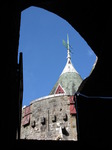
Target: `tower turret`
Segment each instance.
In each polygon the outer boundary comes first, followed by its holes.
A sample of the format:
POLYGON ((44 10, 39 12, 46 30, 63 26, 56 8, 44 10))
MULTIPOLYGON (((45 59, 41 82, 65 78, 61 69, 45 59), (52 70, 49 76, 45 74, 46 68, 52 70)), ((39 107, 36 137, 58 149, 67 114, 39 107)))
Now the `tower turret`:
POLYGON ((74 67, 71 61, 71 52, 69 42, 69 38, 67 33, 67 44, 63 39, 63 42, 65 46, 67 49, 67 61, 65 66, 58 80, 54 86, 50 93, 50 95, 55 94, 61 94, 59 93, 63 94, 62 93, 66 95, 74 95, 82 81, 82 78, 81 77, 74 67))

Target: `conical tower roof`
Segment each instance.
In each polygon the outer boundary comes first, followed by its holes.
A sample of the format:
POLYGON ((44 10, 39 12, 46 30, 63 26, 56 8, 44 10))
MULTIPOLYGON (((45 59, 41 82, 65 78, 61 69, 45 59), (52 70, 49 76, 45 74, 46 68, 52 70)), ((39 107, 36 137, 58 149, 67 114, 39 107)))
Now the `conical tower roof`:
POLYGON ((69 46, 69 39, 67 34, 67 43, 64 44, 66 44, 67 52, 67 62, 58 80, 54 86, 50 93, 50 95, 57 94, 62 94, 62 93, 66 95, 74 95, 80 85, 82 81, 82 78, 81 77, 74 67, 71 61, 71 58, 69 46))

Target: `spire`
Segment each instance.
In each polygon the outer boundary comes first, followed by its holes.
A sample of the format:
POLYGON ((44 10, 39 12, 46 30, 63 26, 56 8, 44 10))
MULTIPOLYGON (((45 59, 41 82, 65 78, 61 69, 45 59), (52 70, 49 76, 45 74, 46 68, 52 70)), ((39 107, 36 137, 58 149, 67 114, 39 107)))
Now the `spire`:
POLYGON ((67 33, 67 41, 66 43, 63 39, 63 45, 66 47, 67 51, 67 62, 64 69, 63 70, 61 74, 62 76, 63 73, 70 72, 74 72, 78 73, 72 64, 71 59, 71 54, 70 56, 71 50, 70 51, 69 37, 67 33))
POLYGON ((50 95, 57 94, 72 95, 74 95, 82 81, 82 79, 79 74, 74 67, 71 61, 71 57, 70 53, 71 53, 70 49, 69 40, 68 33, 67 36, 67 41, 66 43, 63 39, 63 45, 66 47, 67 51, 67 61, 65 66, 60 76, 59 77, 58 81, 56 83, 50 93, 50 95))

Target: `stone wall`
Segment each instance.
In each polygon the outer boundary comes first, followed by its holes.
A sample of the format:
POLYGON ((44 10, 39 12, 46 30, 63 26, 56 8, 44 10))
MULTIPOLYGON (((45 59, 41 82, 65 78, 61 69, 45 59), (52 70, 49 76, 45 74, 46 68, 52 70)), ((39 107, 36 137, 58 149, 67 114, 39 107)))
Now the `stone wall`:
POLYGON ((70 107, 71 103, 70 100, 70 96, 62 95, 60 96, 48 96, 47 98, 43 98, 39 100, 32 101, 32 103, 27 107, 23 108, 22 113, 21 135, 21 139, 28 139, 47 140, 77 140, 76 121, 76 114, 75 112, 71 114, 70 111, 70 107))

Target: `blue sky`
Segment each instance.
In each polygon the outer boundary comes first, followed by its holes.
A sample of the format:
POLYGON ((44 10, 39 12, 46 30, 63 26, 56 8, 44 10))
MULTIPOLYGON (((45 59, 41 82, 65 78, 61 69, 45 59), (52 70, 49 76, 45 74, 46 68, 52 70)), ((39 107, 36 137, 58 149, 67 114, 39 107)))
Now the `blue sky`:
POLYGON ((72 62, 75 68, 79 73, 83 79, 87 77, 89 75, 96 58, 96 56, 89 46, 88 45, 75 29, 65 20, 55 14, 48 11, 47 10, 32 6, 22 12, 21 17, 20 37, 19 42, 19 52, 23 52, 23 105, 29 105, 31 101, 44 96, 47 96, 50 92, 54 85, 58 79, 66 63, 67 51, 65 47, 63 46, 62 42, 63 38, 66 42, 67 38, 67 34, 68 32, 70 45, 73 47, 71 57, 72 62))

